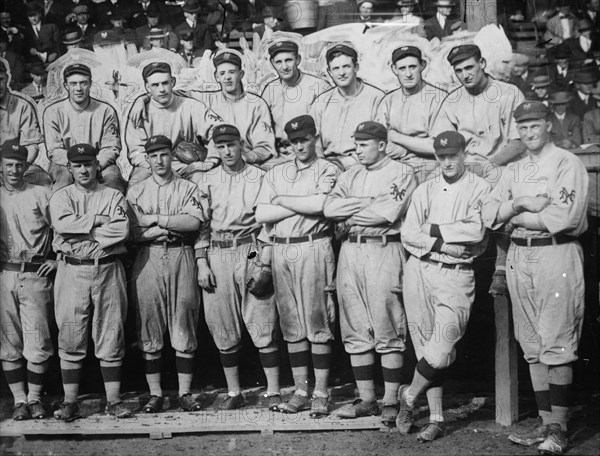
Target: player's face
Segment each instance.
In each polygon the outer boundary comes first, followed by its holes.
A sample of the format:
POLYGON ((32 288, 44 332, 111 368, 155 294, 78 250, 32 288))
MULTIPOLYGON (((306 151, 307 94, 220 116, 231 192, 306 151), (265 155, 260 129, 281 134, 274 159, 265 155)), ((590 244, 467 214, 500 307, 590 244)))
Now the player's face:
POLYGON ((564 114, 567 110, 567 104, 565 103, 554 103, 556 104, 552 104, 552 108, 554 111, 555 112, 560 115, 564 114))
POLYGON ((353 62, 351 57, 346 55, 339 55, 329 62, 328 67, 328 71, 334 82, 340 88, 348 87, 355 82, 357 77, 358 65, 353 62))
POLYGON ((303 163, 308 163, 312 161, 316 156, 316 147, 315 147, 317 138, 313 135, 307 135, 306 137, 294 139, 291 142, 292 147, 297 159, 303 163))
POLYGON ((88 162, 77 163, 69 162, 68 164, 68 168, 72 175, 75 183, 85 188, 93 187, 96 184, 98 171, 100 169, 98 161, 90 161, 88 162))
POLYGON ((8 158, 2 158, 1 160, 3 181, 8 185, 12 187, 20 187, 24 180, 24 175, 27 168, 27 164, 26 161, 8 158))
POLYGON ((217 81, 221 86, 223 90, 227 93, 235 93, 240 86, 243 75, 243 71, 236 65, 231 63, 226 62, 219 65, 215 72, 215 76, 217 81))
POLYGON ((449 179, 457 178, 457 177, 461 176, 465 169, 464 162, 464 158, 465 156, 463 152, 449 155, 442 155, 436 156, 442 170, 443 175, 449 179))
POLYGON ((418 58, 413 56, 408 56, 399 60, 393 65, 393 69, 402 87, 409 90, 414 88, 420 84, 422 79, 422 73, 424 66, 418 58))
POLYGON ((240 164, 242 160, 242 145, 241 140, 237 139, 238 140, 229 140, 216 143, 215 146, 224 165, 229 168, 234 168, 240 164))
POLYGON ((85 75, 75 74, 67 78, 65 85, 69 95, 69 99, 73 102, 77 104, 83 104, 89 100, 91 84, 91 78, 85 75))
POLYGON ((152 172, 156 175, 160 177, 168 177, 171 172, 171 166, 172 158, 170 150, 166 148, 164 149, 158 150, 148 154, 147 157, 147 161, 149 162, 152 172))
POLYGON ((284 81, 294 80, 298 73, 298 66, 300 62, 300 57, 292 52, 280 52, 275 55, 271 61, 280 78, 284 81))
POLYGON ((386 142, 373 139, 367 140, 355 140, 356 153, 360 164, 364 166, 369 166, 374 164, 386 157, 385 149, 386 147, 386 142))
POLYGON ((551 122, 541 119, 534 120, 529 120, 518 123, 517 127, 521 140, 528 150, 535 152, 541 150, 548 141, 549 143, 551 127, 552 126, 551 122))
POLYGON ((153 100, 162 105, 166 105, 171 101, 173 93, 173 88, 175 84, 175 80, 170 73, 154 73, 148 77, 146 82, 145 87, 153 100))
POLYGON ((41 13, 40 15, 39 13, 34 15, 28 16, 28 19, 32 25, 36 25, 40 23, 41 21, 41 13))
POLYGON ((482 59, 478 60, 474 57, 471 57, 453 66, 456 75, 462 84, 467 88, 476 88, 480 86, 485 77, 485 60, 482 59))
POLYGON ((5 98, 8 92, 8 77, 7 73, 1 72, 0 73, 0 101, 4 101, 5 98))

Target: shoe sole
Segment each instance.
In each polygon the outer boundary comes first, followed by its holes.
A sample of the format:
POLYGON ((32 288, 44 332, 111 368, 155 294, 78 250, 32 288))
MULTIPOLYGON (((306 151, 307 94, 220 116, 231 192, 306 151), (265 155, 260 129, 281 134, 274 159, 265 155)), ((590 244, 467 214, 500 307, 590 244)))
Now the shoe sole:
POLYGON ((545 440, 544 438, 534 439, 521 439, 515 436, 508 435, 508 440, 516 444, 529 447, 535 444, 539 444, 545 440))

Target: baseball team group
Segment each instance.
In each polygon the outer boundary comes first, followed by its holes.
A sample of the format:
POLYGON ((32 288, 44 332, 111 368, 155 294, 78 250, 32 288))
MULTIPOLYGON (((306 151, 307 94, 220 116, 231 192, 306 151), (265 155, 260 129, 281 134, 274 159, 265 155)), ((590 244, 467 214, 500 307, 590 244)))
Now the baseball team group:
POLYGON ((222 89, 214 92, 174 91, 176 81, 168 64, 154 61, 142 69, 146 93, 134 102, 122 127, 112 106, 90 96, 92 70, 80 62, 67 65, 62 76, 68 96, 46 107, 39 120, 30 101, 7 89, 10 71, 0 62, 0 101, 12 117, 2 132, 0 206, 0 360, 14 400, 14 420, 44 419, 43 380, 51 357, 57 347, 65 397, 53 417, 69 422, 81 417, 77 394, 91 336, 105 386, 108 413, 122 419, 133 414, 120 399, 121 370, 125 352, 125 321, 128 311, 135 313, 138 348, 142 351, 149 394, 143 413, 161 413, 164 403, 161 381, 161 358, 166 339, 175 352, 180 408, 191 412, 204 408, 203 397, 191 394, 199 321, 203 317, 219 351, 229 393, 220 408, 230 411, 246 405, 239 378, 241 338, 246 330, 258 352, 267 382, 264 405, 283 414, 308 410, 314 419, 333 413, 343 420, 380 414, 382 422, 408 435, 414 426, 413 411, 420 396, 426 396, 431 419, 417 434, 418 441, 432 441, 445 435, 442 399, 444 373, 456 358, 455 345, 465 333, 475 295, 474 259, 490 248, 497 250, 492 292, 510 294, 516 336, 528 364, 540 419, 538 427, 508 438, 548 454, 562 454, 568 448, 567 423, 573 372, 584 314, 583 250, 577 239, 587 229, 588 172, 578 156, 552 143, 551 111, 543 101, 529 101, 516 86, 489 77, 480 49, 471 43, 454 47, 447 58, 461 84, 448 92, 421 79, 426 64, 418 47, 402 45, 393 51, 391 68, 401 87, 387 94, 357 77, 359 55, 349 43, 335 43, 326 50, 327 71, 334 84, 301 71, 297 43, 282 38, 267 49, 278 76, 266 84, 261 96, 243 90, 243 63, 238 53, 225 48, 214 55, 215 77, 222 89), (327 388, 337 319, 343 345, 350 358, 359 398, 333 411, 327 388), (285 402, 280 395, 279 344, 286 343, 296 390, 285 402), (418 360, 410 384, 402 384, 405 347, 410 336, 418 360), (116 163, 124 138, 132 171, 126 183, 116 163), (51 167, 46 171, 33 163, 44 141, 51 167), (375 364, 381 364, 385 395, 376 397, 375 364), (52 346, 51 326, 58 326, 58 347, 52 346))

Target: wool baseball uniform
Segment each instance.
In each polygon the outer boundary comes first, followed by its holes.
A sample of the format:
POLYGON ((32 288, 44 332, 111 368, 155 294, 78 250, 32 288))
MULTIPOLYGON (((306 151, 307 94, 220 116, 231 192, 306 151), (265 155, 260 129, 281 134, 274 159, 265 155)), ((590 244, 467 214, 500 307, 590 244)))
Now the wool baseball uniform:
POLYGON ((276 339, 278 320, 274 296, 263 298, 258 298, 248 292, 245 283, 258 258, 259 248, 256 241, 262 227, 256 220, 254 214, 257 198, 265 171, 247 164, 237 173, 228 172, 221 166, 200 174, 195 179, 199 189, 201 203, 208 219, 196 243, 196 249, 209 248, 208 261, 210 268, 215 276, 216 286, 212 291, 203 291, 205 317, 207 325, 219 350, 226 351, 240 347, 243 327, 247 329, 255 346, 259 349, 269 347, 276 339), (252 259, 248 256, 253 252, 257 253, 252 259))
MULTIPOLYGON (((330 222, 321 215, 305 215, 297 214, 273 224, 269 231, 270 239, 279 238, 273 245, 273 260, 272 267, 276 301, 279 314, 281 331, 286 342, 291 343, 307 339, 314 344, 322 344, 333 340, 333 329, 336 317, 334 305, 330 297, 324 292, 324 287, 332 281, 334 269, 334 260, 329 233, 332 227, 330 222), (310 238, 302 242, 287 243, 283 238, 299 238, 300 236, 310 238)), ((319 158, 306 167, 296 160, 276 165, 265 175, 256 204, 269 204, 277 195, 300 196, 308 196, 318 194, 326 194, 330 192, 340 172, 339 168, 326 160, 319 158)))
POLYGON ((58 255, 59 262, 55 282, 54 296, 56 320, 59 328, 58 346, 60 358, 69 361, 82 361, 86 356, 90 318, 96 358, 106 361, 120 361, 124 355, 124 323, 127 312, 126 281, 123 265, 116 256, 126 252, 124 244, 129 232, 129 225, 124 197, 119 191, 99 184, 92 190, 84 191, 71 184, 55 192, 50 200, 50 215, 55 234, 52 246, 58 255), (94 227, 95 215, 105 215, 110 217, 110 223, 94 227), (79 260, 93 260, 94 264, 74 264, 79 260))
POLYGON ((15 361, 23 357, 29 362, 42 363, 51 357, 54 351, 50 337, 50 322, 52 318, 52 278, 37 275, 37 268, 51 252, 52 236, 49 209, 50 191, 44 187, 24 183, 22 188, 10 191, 4 186, 0 186, 0 317, 2 323, 0 327, 0 361, 15 361), (23 266, 23 271, 9 269, 8 266, 23 266), (25 266, 33 268, 25 271, 25 266))
POLYGON ((139 216, 154 214, 161 216, 188 214, 204 222, 204 217, 196 184, 172 174, 170 182, 160 186, 152 176, 131 186, 127 192, 128 212, 131 223, 131 240, 136 243, 137 251, 132 270, 130 285, 130 294, 136 313, 138 344, 141 350, 147 353, 155 353, 163 348, 163 337, 168 329, 172 348, 178 352, 189 353, 195 351, 197 347, 196 331, 200 312, 200 295, 197 283, 193 244, 195 235, 182 238, 174 236, 157 236, 153 231, 154 227, 146 228, 139 225, 139 216))
MULTIPOLYGON (((375 350, 380 353, 404 351, 407 328, 404 312, 399 298, 390 290, 399 285, 402 268, 402 247, 400 242, 387 242, 380 237, 377 242, 343 242, 338 260, 337 275, 337 291, 340 304, 340 319, 342 339, 347 353, 357 354, 375 350)), ((386 219, 388 224, 376 226, 351 226, 347 236, 386 236, 399 237, 402 218, 406 212, 416 181, 412 168, 408 165, 386 157, 370 167, 356 165, 340 175, 334 188, 327 198, 325 207, 339 199, 351 197, 372 197, 367 209, 386 219)))
POLYGON ((515 333, 528 363, 541 363, 551 366, 569 363, 577 360, 577 348, 583 324, 584 300, 583 255, 581 247, 575 238, 587 230, 587 217, 588 175, 584 165, 576 155, 547 143, 538 161, 529 154, 505 169, 498 183, 494 188, 486 201, 482 212, 484 221, 489 228, 496 229, 503 224, 495 222, 501 203, 523 196, 543 196, 550 199, 550 204, 538 214, 524 214, 538 217, 548 229, 547 231, 530 230, 519 226, 512 232, 507 261, 507 281, 512 303, 515 333), (540 239, 548 239, 551 245, 526 246, 540 239))

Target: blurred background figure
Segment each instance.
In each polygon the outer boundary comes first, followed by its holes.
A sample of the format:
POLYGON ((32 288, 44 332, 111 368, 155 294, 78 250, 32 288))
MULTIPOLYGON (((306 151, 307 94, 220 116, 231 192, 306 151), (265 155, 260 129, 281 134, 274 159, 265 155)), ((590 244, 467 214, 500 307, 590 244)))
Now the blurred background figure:
POLYGON ((427 39, 431 40, 436 37, 441 40, 443 38, 451 35, 458 30, 466 29, 466 25, 459 19, 455 17, 453 19, 453 11, 457 5, 456 0, 437 0, 433 3, 436 8, 436 14, 424 23, 427 39))
POLYGON ((177 36, 173 31, 172 27, 167 23, 161 21, 161 9, 157 4, 151 3, 147 10, 145 12, 146 24, 139 27, 135 30, 137 45, 139 50, 147 50, 151 48, 148 38, 150 34, 151 29, 161 29, 168 39, 166 46, 167 49, 173 49, 177 50, 178 46, 178 41, 177 36))
POLYGON ((594 72, 590 70, 576 72, 573 79, 574 85, 574 95, 569 104, 569 109, 581 119, 582 119, 585 113, 596 107, 596 101, 592 96, 593 89, 598 79, 598 69, 594 72))
POLYGON ((541 74, 533 77, 532 84, 534 96, 530 98, 528 97, 526 98, 530 99, 543 102, 547 106, 549 106, 549 102, 548 99, 550 87, 551 85, 549 76, 545 74, 541 74))
POLYGON ((74 27, 68 29, 63 32, 62 43, 64 48, 64 52, 68 52, 68 50, 77 48, 81 48, 81 44, 83 40, 83 36, 80 27, 74 27))
POLYGON ((24 48, 24 39, 23 30, 20 29, 12 23, 12 18, 11 14, 5 6, 0 9, 0 29, 7 35, 8 43, 8 50, 16 53, 22 55, 24 48))
POLYGON ((44 99, 46 95, 47 72, 44 66, 41 62, 37 62, 30 65, 29 70, 29 75, 32 81, 21 90, 21 93, 30 97, 37 103, 38 103, 44 99))
POLYGON ((570 57, 566 48, 560 45, 552 54, 550 58, 552 63, 549 71, 549 75, 553 84, 562 89, 568 90, 572 87, 573 81, 573 73, 569 59, 570 57))
POLYGON ((43 9, 40 3, 32 2, 27 4, 26 11, 29 22, 28 26, 25 30, 25 45, 26 51, 25 53, 27 62, 34 62, 39 61, 45 64, 51 63, 58 57, 59 53, 60 32, 57 26, 53 24, 41 24, 43 9))
POLYGON ((596 103, 596 107, 584 114, 582 128, 583 144, 596 144, 600 145, 600 80, 598 80, 593 88, 592 95, 596 103))
POLYGON ((86 5, 77 5, 72 10, 75 17, 75 24, 81 31, 83 39, 81 45, 82 48, 87 49, 93 51, 93 37, 98 31, 90 22, 90 8, 86 5))
POLYGON ((335 26, 354 22, 355 19, 358 13, 357 5, 355 0, 324 0, 319 1, 317 25, 317 30, 323 30, 323 29, 335 26))
POLYGON ((181 32, 188 31, 192 31, 193 35, 193 40, 195 48, 203 51, 207 49, 214 49, 214 42, 210 33, 209 27, 200 17, 201 6, 198 0, 186 0, 182 10, 186 19, 175 27, 175 32, 178 36, 181 32))
POLYGON ((544 40, 552 40, 552 45, 556 45, 560 44, 565 40, 577 36, 577 26, 578 20, 573 13, 571 7, 574 2, 571 0, 557 0, 556 2, 557 14, 549 19, 546 24, 546 30, 544 36, 544 40))
POLYGON ((582 19, 578 24, 578 28, 579 36, 566 39, 561 45, 565 48, 570 60, 574 67, 580 67, 585 65, 586 61, 593 59, 592 50, 592 27, 591 22, 587 19, 582 19))
POLYGON ((581 121, 577 115, 569 111, 568 104, 573 97, 571 93, 564 91, 559 91, 550 94, 549 100, 552 111, 550 118, 552 124, 551 137, 553 143, 559 147, 567 149, 573 149, 579 146, 582 142, 581 121))
POLYGON ((194 66, 194 61, 202 57, 203 51, 195 48, 192 31, 187 30, 180 33, 180 47, 179 54, 183 57, 190 68, 194 66))
POLYGON ((19 90, 24 86, 25 80, 25 63, 21 55, 11 50, 9 46, 10 45, 8 36, 4 30, 0 30, 0 56, 6 60, 8 65, 8 69, 12 76, 9 84, 11 89, 15 90, 19 90))

